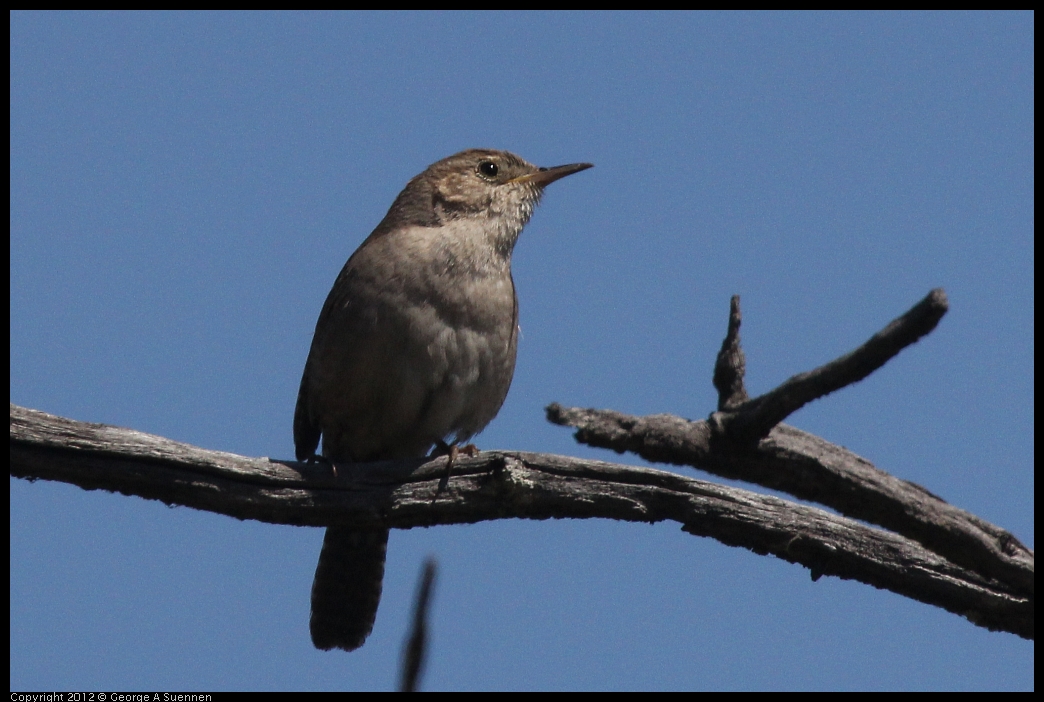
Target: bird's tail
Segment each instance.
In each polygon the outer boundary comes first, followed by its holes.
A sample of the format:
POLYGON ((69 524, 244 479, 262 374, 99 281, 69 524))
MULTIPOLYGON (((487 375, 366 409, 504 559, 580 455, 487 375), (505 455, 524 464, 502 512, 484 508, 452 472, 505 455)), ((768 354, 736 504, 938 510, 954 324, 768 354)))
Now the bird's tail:
POLYGON ((315 574, 311 597, 310 631, 314 647, 324 650, 338 648, 350 651, 360 647, 365 641, 373 627, 381 595, 389 530, 332 526, 327 529, 315 574))

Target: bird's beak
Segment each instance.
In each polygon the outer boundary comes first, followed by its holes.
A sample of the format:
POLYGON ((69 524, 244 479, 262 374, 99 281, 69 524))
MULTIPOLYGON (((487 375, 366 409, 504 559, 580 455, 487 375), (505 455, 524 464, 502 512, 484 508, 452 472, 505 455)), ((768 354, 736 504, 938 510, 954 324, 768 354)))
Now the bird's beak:
POLYGON ((564 177, 592 167, 594 164, 586 163, 577 163, 548 168, 540 168, 537 172, 520 176, 510 181, 515 183, 528 182, 541 188, 559 179, 564 177))

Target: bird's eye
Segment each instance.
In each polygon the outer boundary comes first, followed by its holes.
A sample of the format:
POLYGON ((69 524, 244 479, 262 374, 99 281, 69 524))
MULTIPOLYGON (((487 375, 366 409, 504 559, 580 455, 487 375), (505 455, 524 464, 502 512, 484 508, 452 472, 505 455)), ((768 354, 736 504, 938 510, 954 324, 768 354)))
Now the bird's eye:
POLYGON ((482 161, 478 166, 478 170, 480 174, 488 178, 492 178, 496 177, 499 171, 498 165, 491 161, 482 161))

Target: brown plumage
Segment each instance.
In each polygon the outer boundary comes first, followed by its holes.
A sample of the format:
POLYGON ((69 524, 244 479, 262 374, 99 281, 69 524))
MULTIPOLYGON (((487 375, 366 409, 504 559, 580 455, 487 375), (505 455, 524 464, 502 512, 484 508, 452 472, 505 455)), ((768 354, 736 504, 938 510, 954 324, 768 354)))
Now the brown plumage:
MULTIPOLYGON (((344 265, 320 313, 301 383, 294 419, 295 450, 300 461, 314 456, 322 435, 324 457, 339 466, 344 463, 421 457, 440 442, 461 443, 482 430, 500 410, 512 380, 517 349, 518 309, 510 267, 512 249, 547 184, 591 166, 583 163, 542 170, 507 152, 473 149, 442 159, 411 180, 394 202, 387 215, 344 265)), ((372 628, 380 598, 388 529, 360 529, 349 525, 328 527, 312 590, 311 634, 316 648, 352 650, 362 645, 372 628)))

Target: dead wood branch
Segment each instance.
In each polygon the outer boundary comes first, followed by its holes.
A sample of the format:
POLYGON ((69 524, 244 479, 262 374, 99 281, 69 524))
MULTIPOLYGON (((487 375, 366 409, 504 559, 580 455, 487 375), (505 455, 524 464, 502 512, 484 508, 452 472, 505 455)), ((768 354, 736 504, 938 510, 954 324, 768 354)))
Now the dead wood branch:
POLYGON ((693 421, 667 414, 637 417, 610 410, 567 408, 555 403, 547 408, 548 421, 577 428, 575 436, 580 443, 636 454, 650 461, 692 466, 723 477, 747 481, 831 507, 847 516, 876 524, 914 540, 952 562, 981 574, 1017 596, 1026 597, 1032 611, 1034 587, 1034 553, 1008 532, 955 507, 916 484, 896 478, 842 447, 778 422, 801 406, 864 378, 934 328, 948 308, 945 292, 938 288, 902 316, 896 319, 857 349, 817 369, 793 377, 765 395, 749 400, 743 381, 745 362, 739 339, 741 319, 738 296, 731 299, 728 331, 714 370, 714 382, 719 392, 719 409, 705 421, 693 421))
POLYGON ((334 475, 326 466, 248 457, 204 449, 127 429, 79 422, 11 405, 11 475, 19 478, 57 480, 89 489, 102 489, 269 523, 322 526, 336 523, 381 524, 396 528, 475 522, 494 519, 602 518, 641 522, 676 521, 685 531, 810 567, 814 579, 826 574, 859 581, 955 612, 984 627, 1033 638, 1033 599, 1011 591, 1006 585, 959 566, 904 537, 819 510, 780 499, 660 471, 553 455, 513 452, 488 452, 455 461, 448 489, 439 494, 438 485, 446 469, 446 459, 360 464, 334 475))

